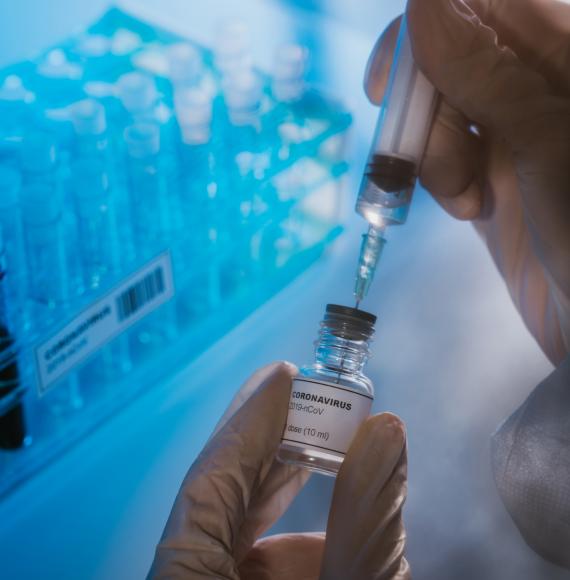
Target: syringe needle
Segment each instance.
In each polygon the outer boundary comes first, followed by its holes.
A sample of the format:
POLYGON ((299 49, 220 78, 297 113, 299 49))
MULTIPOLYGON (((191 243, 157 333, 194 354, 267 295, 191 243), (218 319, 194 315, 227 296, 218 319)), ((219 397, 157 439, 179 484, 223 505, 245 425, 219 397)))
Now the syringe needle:
POLYGON ((356 309, 362 300, 367 294, 375 273, 376 267, 386 240, 383 236, 383 229, 370 226, 367 234, 363 235, 363 239, 358 262, 354 293, 356 301, 356 309))

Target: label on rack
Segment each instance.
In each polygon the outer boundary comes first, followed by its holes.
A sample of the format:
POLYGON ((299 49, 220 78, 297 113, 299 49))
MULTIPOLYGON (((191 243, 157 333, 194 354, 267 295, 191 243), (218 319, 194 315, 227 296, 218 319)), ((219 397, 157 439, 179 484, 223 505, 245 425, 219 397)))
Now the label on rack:
POLYGON ((282 439, 290 445, 303 448, 310 447, 343 456, 347 451, 354 436, 360 425, 369 415, 373 399, 370 395, 358 392, 343 385, 320 381, 310 378, 298 377, 293 380, 288 416, 282 439))
POLYGON ((72 320, 48 339, 37 346, 35 350, 38 389, 40 397, 51 388, 53 384, 116 336, 169 300, 174 294, 174 287, 170 252, 166 251, 150 261, 136 272, 130 275, 108 292, 82 311, 72 320))

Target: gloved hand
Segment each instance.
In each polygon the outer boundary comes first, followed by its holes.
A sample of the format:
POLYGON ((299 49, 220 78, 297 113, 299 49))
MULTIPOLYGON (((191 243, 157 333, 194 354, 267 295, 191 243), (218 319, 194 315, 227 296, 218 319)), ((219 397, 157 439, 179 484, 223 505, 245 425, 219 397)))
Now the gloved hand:
MULTIPOLYGON (((492 463, 498 490, 515 523, 530 546, 550 561, 570 568, 570 395, 570 256, 570 5, 552 0, 408 0, 408 22, 415 59, 443 96, 431 133, 420 175, 423 184, 449 213, 461 219, 471 219, 484 239, 527 326, 557 368, 500 427, 492 439, 492 463)), ((370 98, 375 102, 381 101, 399 24, 397 20, 383 34, 370 58, 365 84, 370 98)))
MULTIPOLYGON (((559 364, 570 350, 570 152, 570 5, 552 0, 409 0, 407 14, 411 41, 416 62, 443 96, 430 136, 420 174, 421 182, 447 211, 457 218, 473 220, 484 239, 526 324, 552 363, 559 364)), ((381 102, 399 25, 396 20, 381 37, 370 58, 364 84, 372 102, 381 102)))
POLYGON ((403 554, 406 539, 400 512, 405 499, 407 464, 404 426, 398 418, 386 413, 370 417, 359 429, 337 477, 326 533, 277 535, 256 541, 282 514, 309 477, 309 471, 275 462, 275 456, 286 420, 292 379, 297 369, 288 363, 277 363, 261 369, 251 377, 238 394, 210 440, 188 473, 182 485, 158 547, 149 578, 216 578, 252 580, 301 580, 324 579, 355 580, 406 579, 410 577, 409 568, 403 554))

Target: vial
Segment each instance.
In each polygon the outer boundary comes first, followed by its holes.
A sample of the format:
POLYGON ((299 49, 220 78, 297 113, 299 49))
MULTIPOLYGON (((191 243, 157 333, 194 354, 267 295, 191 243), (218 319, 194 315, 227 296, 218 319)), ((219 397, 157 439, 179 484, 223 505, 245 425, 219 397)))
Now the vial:
POLYGON ((360 425, 369 415, 374 396, 373 383, 362 373, 369 356, 369 344, 373 335, 376 316, 361 310, 333 304, 328 304, 318 338, 315 344, 315 363, 309 366, 302 367, 293 381, 288 415, 277 457, 281 462, 299 465, 314 471, 333 476, 337 474, 354 436, 360 425))

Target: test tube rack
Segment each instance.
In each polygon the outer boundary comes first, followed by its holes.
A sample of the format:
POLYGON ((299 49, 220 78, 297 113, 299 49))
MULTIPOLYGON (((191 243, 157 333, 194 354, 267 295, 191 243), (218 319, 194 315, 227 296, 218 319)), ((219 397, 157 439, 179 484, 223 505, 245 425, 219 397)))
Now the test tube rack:
MULTIPOLYGON (((30 210, 19 200, 3 230, 2 272, 4 333, 0 341, 0 498, 42 468, 146 389, 160 385, 172 373, 189 363, 313 263, 341 232, 342 178, 347 171, 343 148, 352 118, 339 102, 308 85, 298 103, 277 102, 271 90, 272 76, 255 71, 262 84, 256 145, 240 143, 248 135, 230 124, 215 53, 187 39, 113 7, 89 28, 32 59, 0 70, 0 170, 21 175, 20 193, 29 181, 22 159, 27 137, 38 130, 52 138, 58 161, 46 174, 31 176, 35 187, 46 178, 62 200, 62 211, 58 218, 62 266, 66 271, 66 291, 53 299, 30 270, 30 250, 23 213, 30 210), (180 149, 180 124, 176 114, 176 97, 169 59, 173 46, 188 46, 201 57, 201 83, 206 78, 212 97, 211 137, 190 169, 180 149), (161 144, 151 164, 142 156, 131 158, 141 180, 130 178, 125 132, 124 106, 113 92, 122 75, 142 71, 157 87, 153 110, 166 115, 160 128, 161 144), (103 168, 74 176, 77 134, 65 111, 88 97, 105 106, 109 150, 103 168), (95 231, 82 236, 80 227, 98 227, 90 213, 107 220, 107 209, 115 216, 111 254, 118 258, 114 267, 92 265, 99 254, 84 240, 105 241, 111 234, 95 231), (133 203, 157 220, 166 219, 167 227, 134 233, 133 203), (101 179, 106 196, 104 202, 80 195, 101 179), (5 89, 11 84, 16 90, 6 98, 5 89), (168 202, 168 208, 146 205, 152 203, 168 202)), ((46 226, 38 252, 55 230, 46 226)))

